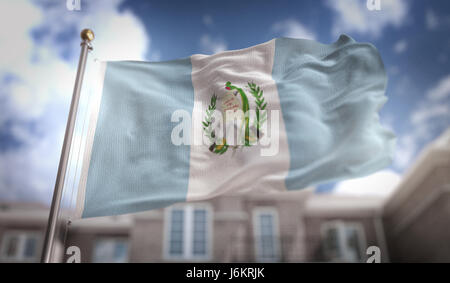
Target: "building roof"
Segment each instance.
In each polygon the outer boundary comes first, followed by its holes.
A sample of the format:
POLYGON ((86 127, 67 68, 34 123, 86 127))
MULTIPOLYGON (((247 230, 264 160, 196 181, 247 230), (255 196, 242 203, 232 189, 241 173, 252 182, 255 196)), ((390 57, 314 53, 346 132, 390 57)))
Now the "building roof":
POLYGON ((397 208, 422 184, 425 179, 430 177, 433 171, 443 167, 450 167, 450 128, 448 128, 440 137, 425 147, 425 149, 421 152, 416 161, 403 176, 402 180, 393 193, 386 201, 384 211, 389 214, 397 208))
POLYGON ((383 204, 383 198, 375 197, 369 197, 347 196, 333 194, 329 193, 330 194, 317 194, 308 199, 305 206, 305 212, 307 217, 366 217, 375 215, 381 211, 383 204))

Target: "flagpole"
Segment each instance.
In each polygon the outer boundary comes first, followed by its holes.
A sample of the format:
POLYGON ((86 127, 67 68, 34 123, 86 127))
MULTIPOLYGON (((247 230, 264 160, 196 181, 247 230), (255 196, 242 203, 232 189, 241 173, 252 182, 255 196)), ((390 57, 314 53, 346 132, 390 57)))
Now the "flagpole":
POLYGON ((55 184, 46 233, 43 248, 41 259, 41 263, 50 263, 54 244, 58 217, 62 196, 63 188, 71 145, 74 129, 80 95, 85 69, 88 53, 92 49, 91 42, 94 38, 94 34, 92 30, 88 29, 84 29, 81 33, 81 50, 75 83, 65 133, 55 184))

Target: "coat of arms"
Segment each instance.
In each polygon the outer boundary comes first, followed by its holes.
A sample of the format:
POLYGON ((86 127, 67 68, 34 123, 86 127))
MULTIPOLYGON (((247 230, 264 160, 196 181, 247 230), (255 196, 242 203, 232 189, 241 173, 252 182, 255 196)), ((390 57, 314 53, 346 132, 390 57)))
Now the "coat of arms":
POLYGON ((242 147, 249 147, 255 144, 263 135, 263 126, 267 119, 267 113, 266 109, 267 103, 264 99, 263 90, 252 81, 247 84, 249 91, 255 102, 254 119, 250 119, 250 109, 249 98, 243 89, 231 84, 231 82, 226 82, 225 87, 225 92, 219 96, 213 94, 207 109, 205 117, 202 123, 204 135, 209 139, 209 149, 212 153, 219 154, 225 153, 229 148, 236 149, 242 147), (242 132, 242 143, 234 141, 230 141, 226 139, 227 135, 223 132, 220 139, 216 129, 212 127, 215 111, 220 111, 222 115, 224 132, 231 130, 235 130, 238 134, 242 132), (239 125, 236 125, 236 116, 232 115, 237 112, 242 113, 239 125))

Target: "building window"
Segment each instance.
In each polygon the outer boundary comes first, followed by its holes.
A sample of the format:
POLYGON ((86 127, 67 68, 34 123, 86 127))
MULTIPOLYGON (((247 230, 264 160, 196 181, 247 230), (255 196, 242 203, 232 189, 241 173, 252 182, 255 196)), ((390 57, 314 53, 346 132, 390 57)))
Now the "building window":
POLYGON ((194 256, 206 256, 207 240, 206 241, 207 234, 207 213, 205 209, 194 209, 193 211, 194 215, 193 220, 193 249, 192 249, 194 256))
POLYGON ((254 212, 253 218, 254 224, 255 246, 256 258, 259 261, 278 261, 280 256, 279 253, 279 237, 278 216, 276 210, 273 208, 256 208, 254 212))
POLYGON ((210 257, 209 256, 211 231, 211 214, 209 206, 200 204, 188 204, 175 206, 166 210, 166 233, 167 231, 165 254, 166 258, 173 259, 182 259, 186 260, 193 259, 199 259, 204 260, 210 257))
POLYGON ((184 233, 183 235, 184 229, 184 210, 182 209, 173 209, 171 215, 171 219, 170 242, 170 252, 169 250, 170 255, 183 255, 184 249, 183 245, 184 233))
POLYGON ((125 239, 108 238, 106 239, 99 239, 95 241, 93 258, 93 262, 100 263, 124 263, 128 261, 128 241, 125 239))
POLYGON ((365 243, 365 236, 363 226, 359 223, 347 223, 340 221, 333 221, 322 224, 322 243, 324 255, 327 260, 332 261, 357 262, 361 262, 363 258, 365 243))
POLYGON ((20 261, 33 262, 38 261, 40 248, 40 234, 36 232, 18 232, 6 232, 3 237, 0 254, 0 258, 5 261, 20 261))

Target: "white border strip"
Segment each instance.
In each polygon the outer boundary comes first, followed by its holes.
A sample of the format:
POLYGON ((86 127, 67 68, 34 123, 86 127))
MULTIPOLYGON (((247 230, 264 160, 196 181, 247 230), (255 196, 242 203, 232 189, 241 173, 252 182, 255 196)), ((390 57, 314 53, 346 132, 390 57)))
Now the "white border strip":
POLYGON ((86 187, 88 172, 90 164, 93 142, 96 129, 102 96, 104 81, 105 74, 107 62, 103 62, 99 61, 101 62, 96 62, 98 68, 98 72, 97 77, 93 83, 92 100, 91 111, 88 129, 86 138, 85 151, 83 157, 82 167, 79 184, 74 219, 80 219, 84 210, 85 196, 86 187))

